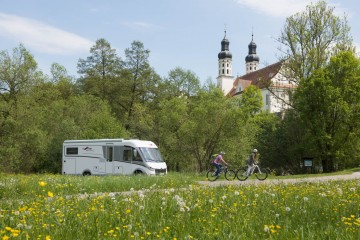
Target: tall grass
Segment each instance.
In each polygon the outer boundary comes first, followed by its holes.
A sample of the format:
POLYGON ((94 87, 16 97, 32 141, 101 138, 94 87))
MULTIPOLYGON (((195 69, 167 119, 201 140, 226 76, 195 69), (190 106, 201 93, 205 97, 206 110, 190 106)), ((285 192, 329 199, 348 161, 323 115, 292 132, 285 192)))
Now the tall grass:
POLYGON ((199 186, 192 182, 191 175, 170 174, 160 177, 135 176, 131 177, 75 177, 52 175, 0 175, 0 209, 0 236, 4 239, 176 239, 360 239, 360 184, 358 180, 272 185, 233 185, 218 187, 209 187, 199 186), (118 193, 126 190, 126 194, 118 193))

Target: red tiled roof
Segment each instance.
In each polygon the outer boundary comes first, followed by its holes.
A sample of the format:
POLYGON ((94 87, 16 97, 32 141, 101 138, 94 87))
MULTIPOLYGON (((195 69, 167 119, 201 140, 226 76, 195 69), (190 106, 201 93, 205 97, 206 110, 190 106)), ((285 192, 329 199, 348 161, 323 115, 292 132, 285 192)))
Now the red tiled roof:
POLYGON ((267 82, 269 81, 280 71, 283 61, 280 61, 256 71, 252 72, 236 78, 234 82, 233 87, 229 93, 227 95, 232 96, 236 95, 236 87, 241 83, 246 87, 250 85, 254 85, 260 88, 264 88, 267 82))

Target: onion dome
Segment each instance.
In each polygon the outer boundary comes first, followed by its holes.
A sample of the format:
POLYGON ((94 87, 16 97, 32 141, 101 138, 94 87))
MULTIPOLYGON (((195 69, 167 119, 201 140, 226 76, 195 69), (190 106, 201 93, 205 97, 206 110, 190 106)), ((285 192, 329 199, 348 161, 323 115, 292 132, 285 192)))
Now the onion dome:
POLYGON ((218 58, 221 59, 230 58, 231 60, 232 56, 232 55, 230 51, 229 50, 229 44, 230 44, 228 39, 226 39, 226 32, 225 30, 225 35, 222 41, 221 42, 221 51, 218 55, 218 58))
POLYGON ((246 63, 255 61, 259 62, 259 57, 256 53, 256 50, 257 46, 253 40, 253 34, 252 36, 252 40, 249 44, 248 47, 249 51, 247 57, 246 55, 245 61, 248 62, 246 63))

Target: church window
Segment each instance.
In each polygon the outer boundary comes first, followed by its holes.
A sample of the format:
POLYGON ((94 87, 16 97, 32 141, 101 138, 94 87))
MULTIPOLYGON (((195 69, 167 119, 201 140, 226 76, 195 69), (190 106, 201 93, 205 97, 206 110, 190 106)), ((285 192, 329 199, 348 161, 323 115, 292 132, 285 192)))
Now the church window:
POLYGON ((222 67, 224 67, 224 64, 222 64, 222 67))
POLYGON ((229 70, 227 68, 227 74, 229 74, 229 70))
POLYGON ((229 67, 229 64, 227 62, 227 67, 229 67))
POLYGON ((224 68, 222 71, 223 75, 224 73, 224 68))
POLYGON ((250 70, 252 70, 252 67, 250 67, 250 70))
POLYGON ((266 94, 266 105, 270 105, 270 95, 268 94, 266 94))

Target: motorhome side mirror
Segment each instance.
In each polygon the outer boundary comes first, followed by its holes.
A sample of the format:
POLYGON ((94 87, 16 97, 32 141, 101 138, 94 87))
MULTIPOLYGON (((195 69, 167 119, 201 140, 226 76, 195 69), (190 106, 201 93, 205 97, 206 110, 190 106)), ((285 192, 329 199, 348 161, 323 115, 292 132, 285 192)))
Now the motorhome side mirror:
POLYGON ((135 149, 134 148, 133 153, 134 157, 136 158, 138 154, 137 150, 135 149))

